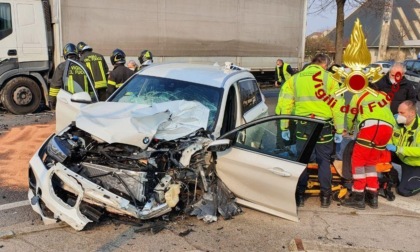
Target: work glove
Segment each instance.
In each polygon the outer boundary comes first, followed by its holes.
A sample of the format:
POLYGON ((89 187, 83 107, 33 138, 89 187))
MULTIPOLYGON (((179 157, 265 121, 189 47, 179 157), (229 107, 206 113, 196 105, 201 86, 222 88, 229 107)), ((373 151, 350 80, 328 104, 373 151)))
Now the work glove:
POLYGON ((336 133, 334 136, 334 142, 337 143, 341 143, 343 139, 343 138, 342 134, 340 134, 336 133))
POLYGON ((282 138, 287 141, 291 140, 290 139, 290 131, 289 130, 286 130, 282 131, 282 138))
POLYGON ((392 144, 387 144, 386 147, 386 149, 392 152, 396 152, 397 150, 397 146, 396 146, 392 144))

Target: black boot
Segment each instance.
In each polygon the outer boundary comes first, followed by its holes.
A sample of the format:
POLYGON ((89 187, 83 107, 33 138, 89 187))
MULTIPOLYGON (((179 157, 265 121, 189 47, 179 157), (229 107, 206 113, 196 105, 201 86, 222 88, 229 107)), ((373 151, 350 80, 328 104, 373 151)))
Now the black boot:
POLYGON ((295 196, 296 202, 296 206, 299 207, 303 207, 304 205, 304 192, 296 192, 295 196))
POLYGON ((378 208, 378 192, 376 191, 372 191, 368 190, 366 191, 365 200, 366 202, 371 208, 376 209, 378 208))
POLYGON ((353 191, 350 196, 350 197, 344 200, 341 205, 344 206, 362 210, 365 209, 365 199, 364 192, 355 192, 353 191))
POLYGON ((331 191, 325 192, 321 191, 320 202, 321 200, 321 207, 324 208, 328 208, 330 206, 331 202, 331 191))

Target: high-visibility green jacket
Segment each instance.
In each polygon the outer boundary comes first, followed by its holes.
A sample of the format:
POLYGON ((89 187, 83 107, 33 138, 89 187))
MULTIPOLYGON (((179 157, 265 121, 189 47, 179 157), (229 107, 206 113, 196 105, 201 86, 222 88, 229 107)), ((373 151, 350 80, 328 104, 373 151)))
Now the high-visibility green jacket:
POLYGON ((347 113, 347 127, 351 132, 354 125, 357 125, 360 129, 360 124, 364 121, 370 119, 375 119, 383 121, 388 123, 392 126, 396 125, 395 124, 395 119, 390 108, 390 101, 387 100, 387 95, 383 92, 378 92, 378 96, 375 96, 366 91, 358 94, 354 94, 350 103, 347 113))
POLYGON ((415 166, 420 166, 420 118, 418 114, 411 124, 407 126, 399 127, 394 128, 392 140, 393 144, 397 146, 397 150, 396 153, 399 158, 403 162, 408 165, 415 166))
POLYGON ((80 61, 85 63, 87 67, 90 71, 92 76, 95 83, 95 89, 107 88, 107 79, 108 67, 104 58, 101 54, 95 53, 91 51, 84 51, 80 59, 80 61))
POLYGON ((275 114, 277 115, 281 115, 281 113, 283 105, 284 96, 284 92, 282 92, 282 90, 284 86, 283 84, 280 88, 278 100, 278 102, 275 109, 275 114))
MULTIPOLYGON (((332 78, 330 73, 317 64, 311 64, 302 71, 296 74, 283 84, 282 93, 282 99, 279 98, 277 107, 281 107, 281 114, 292 114, 300 116, 310 116, 326 120, 334 119, 333 120, 337 133, 342 133, 344 129, 344 113, 340 112, 340 108, 344 105, 344 99, 342 95, 336 97, 335 93, 339 88, 339 84, 332 78)), ((284 124, 281 129, 285 129, 284 124)))
POLYGON ((285 63, 284 62, 282 66, 277 66, 276 64, 275 74, 276 72, 276 81, 282 81, 281 73, 281 69, 282 69, 283 75, 285 79, 284 81, 286 81, 291 78, 292 75, 288 72, 288 70, 289 64, 285 63))

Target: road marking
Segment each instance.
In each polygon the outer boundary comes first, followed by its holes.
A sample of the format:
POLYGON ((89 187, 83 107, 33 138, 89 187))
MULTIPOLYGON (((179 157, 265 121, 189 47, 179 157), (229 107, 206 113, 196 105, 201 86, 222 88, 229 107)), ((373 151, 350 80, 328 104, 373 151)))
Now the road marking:
POLYGON ((395 207, 406 210, 411 211, 416 213, 420 213, 420 205, 418 200, 415 200, 397 195, 394 201, 389 201, 383 198, 380 199, 380 203, 383 204, 395 207))
POLYGON ((29 200, 23 200, 25 201, 21 201, 7 204, 0 205, 0 211, 6 210, 19 207, 24 206, 30 205, 30 204, 29 200))

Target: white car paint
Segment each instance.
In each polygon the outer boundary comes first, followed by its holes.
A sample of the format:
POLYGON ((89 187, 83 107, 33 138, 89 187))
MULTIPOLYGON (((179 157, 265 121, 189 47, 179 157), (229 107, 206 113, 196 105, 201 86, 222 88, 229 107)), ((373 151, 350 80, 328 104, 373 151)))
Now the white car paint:
POLYGON ((295 201, 295 191, 298 179, 300 175, 307 165, 280 159, 277 157, 272 157, 244 149, 237 148, 233 147, 226 151, 218 154, 217 175, 236 196, 240 200, 240 204, 280 217, 294 221, 298 221, 297 212, 295 201))
MULTIPOLYGON (((149 75, 164 76, 170 79, 175 78, 191 81, 205 80, 203 84, 224 89, 220 103, 221 109, 217 115, 213 135, 219 136, 225 114, 223 110, 227 103, 228 91, 233 89, 236 97, 236 107, 237 117, 235 122, 239 129, 247 128, 246 134, 237 135, 249 148, 238 147, 232 139, 217 140, 223 144, 233 143, 229 150, 218 152, 217 175, 236 196, 238 203, 290 220, 298 221, 294 195, 298 178, 306 165, 295 160, 266 153, 261 153, 262 141, 254 142, 268 132, 267 139, 274 140, 276 125, 272 124, 271 132, 263 127, 248 129, 260 123, 274 122, 286 117, 278 116, 253 121, 266 115, 268 109, 261 94, 260 103, 246 95, 246 103, 242 100, 238 82, 242 80, 253 80, 252 75, 245 71, 222 70, 216 67, 191 66, 183 64, 169 64, 146 68, 136 75, 149 75), (255 105, 243 113, 243 106, 255 105), (242 126, 246 122, 252 122, 242 126)), ((88 104, 87 94, 71 94, 60 90, 57 109, 57 118, 69 121, 74 121, 78 129, 90 134, 92 138, 109 144, 114 143, 136 146, 145 150, 149 143, 145 138, 175 139, 185 136, 198 128, 206 128, 209 117, 209 109, 198 101, 171 101, 149 105, 119 102, 111 102, 116 93, 106 102, 88 104)), ((39 200, 55 213, 55 217, 64 220, 77 230, 81 230, 90 220, 80 214, 78 207, 81 201, 106 207, 108 211, 144 219, 153 218, 172 210, 167 204, 148 202, 141 210, 120 197, 75 173, 59 162, 48 168, 44 164, 42 159, 45 155, 47 142, 35 154, 29 163, 33 170, 32 188, 28 193, 33 209, 41 215, 46 224, 55 220, 42 215, 39 200), (54 174, 62 180, 65 188, 77 196, 76 205, 71 208, 53 193, 41 194, 35 193, 39 190, 51 190, 51 179, 54 174)), ((194 153, 205 148, 211 140, 205 137, 185 149, 178 161, 183 167, 187 167, 194 153)), ((169 189, 171 176, 166 175, 156 187, 154 191, 159 192, 169 189)), ((199 176, 204 177, 204 171, 200 169, 199 176)), ((238 134, 236 129, 228 134, 238 134)), ((102 166, 90 162, 90 166, 102 166)), ((68 128, 59 133, 64 134, 68 128)), ((204 189, 208 186, 204 182, 204 189)), ((60 127, 65 127, 63 122, 60 127)), ((253 91, 261 92, 257 89, 253 91)))
POLYGON ((160 139, 171 140, 183 137, 201 128, 206 128, 209 114, 209 110, 199 102, 191 101, 172 101, 152 105, 151 107, 129 103, 113 103, 109 102, 93 104, 83 109, 77 117, 75 122, 77 127, 99 138, 108 143, 122 143, 140 147, 145 150, 152 138, 160 139))
MULTIPOLYGON (((247 71, 240 71, 228 69, 224 69, 220 67, 206 65, 179 63, 171 63, 167 64, 158 64, 149 66, 143 69, 131 77, 126 83, 129 83, 136 75, 140 75, 177 80, 188 82, 197 83, 211 87, 219 88, 223 88, 223 95, 220 106, 222 111, 226 106, 226 101, 228 98, 228 92, 231 87, 235 88, 237 97, 240 97, 240 91, 238 87, 238 82, 242 80, 250 80, 255 81, 254 76, 247 71)), ((56 133, 60 132, 62 129, 72 122, 83 107, 87 107, 85 103, 72 102, 73 95, 61 89, 57 98, 56 119, 56 133)), ((259 88, 257 93, 262 97, 262 101, 246 113, 242 112, 242 102, 239 98, 237 101, 237 111, 238 115, 235 127, 236 126, 268 115, 268 108, 264 102, 265 100, 259 88)), ((213 131, 215 137, 219 137, 224 118, 224 113, 219 113, 216 120, 216 124, 213 131)), ((117 95, 116 91, 108 100, 112 100, 117 95)), ((80 64, 72 60, 68 60, 70 64, 80 64)))
POLYGON ((389 62, 385 62, 379 61, 374 63, 373 63, 368 66, 371 67, 376 67, 380 66, 381 68, 381 72, 379 73, 383 74, 387 74, 391 67, 391 63, 389 62))

